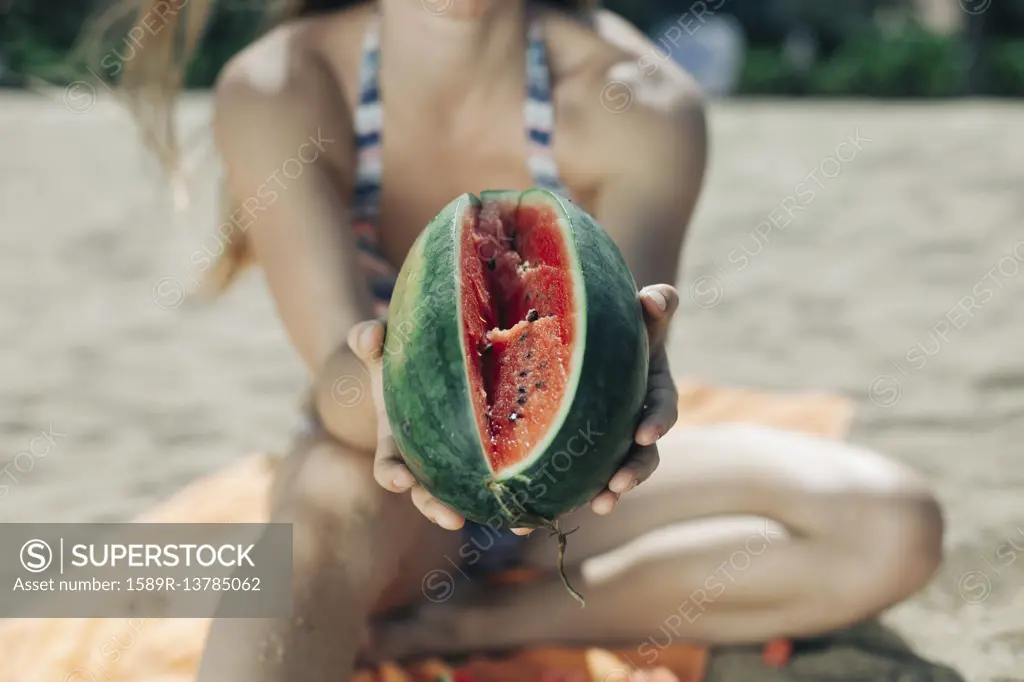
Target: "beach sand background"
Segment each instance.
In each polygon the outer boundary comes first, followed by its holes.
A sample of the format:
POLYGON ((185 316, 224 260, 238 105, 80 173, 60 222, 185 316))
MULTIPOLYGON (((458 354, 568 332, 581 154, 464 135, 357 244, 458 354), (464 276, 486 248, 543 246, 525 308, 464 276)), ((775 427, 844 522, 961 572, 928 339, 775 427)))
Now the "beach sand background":
MULTIPOLYGON (((920 470, 935 484, 948 513, 947 560, 928 589, 884 618, 924 655, 956 667, 971 681, 1024 679, 1024 216, 1024 107, 982 102, 939 104, 763 102, 719 103, 712 110, 713 153, 706 191, 692 226, 671 355, 678 376, 778 390, 832 390, 859 403, 852 439, 892 454, 920 470)), ((215 166, 209 154, 194 181, 193 207, 174 218, 154 165, 142 161, 126 117, 106 101, 93 105, 85 92, 65 100, 58 91, 51 99, 17 92, 0 95, 0 378, 0 522, 127 520, 192 480, 247 453, 284 448, 304 379, 257 273, 212 305, 181 297, 201 275, 202 247, 215 251, 215 166)), ((195 95, 182 107, 183 127, 200 131, 209 117, 209 100, 195 95)))

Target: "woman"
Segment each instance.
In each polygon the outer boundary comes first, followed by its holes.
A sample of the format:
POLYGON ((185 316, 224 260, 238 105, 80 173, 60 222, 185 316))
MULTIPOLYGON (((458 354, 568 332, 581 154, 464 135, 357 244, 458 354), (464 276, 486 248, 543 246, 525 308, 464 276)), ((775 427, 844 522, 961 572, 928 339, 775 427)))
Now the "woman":
MULTIPOLYGON (((221 74, 215 93, 215 132, 238 221, 228 237, 230 249, 212 275, 222 285, 250 259, 262 265, 282 320, 314 384, 309 425, 279 470, 273 506, 274 520, 295 524, 295 618, 284 621, 219 620, 211 631, 199 679, 215 681, 348 679, 358 655, 397 657, 512 648, 536 642, 646 642, 670 621, 677 639, 731 644, 812 635, 863 620, 911 595, 927 581, 940 561, 942 524, 936 500, 916 475, 872 452, 794 434, 743 426, 673 430, 677 398, 666 359, 665 338, 678 298, 674 288, 683 237, 702 184, 706 147, 703 103, 690 79, 670 63, 645 76, 638 60, 653 47, 641 34, 613 14, 588 12, 585 1, 530 5, 523 0, 381 0, 306 7, 236 56, 221 74), (337 400, 338 387, 367 370, 379 376, 383 324, 358 321, 383 314, 395 272, 422 226, 460 192, 541 186, 566 194, 596 217, 620 246, 639 284, 651 340, 649 398, 632 457, 587 510, 575 511, 566 524, 578 527, 567 552, 568 574, 589 600, 581 611, 551 569, 553 546, 546 534, 506 535, 472 568, 482 574, 512 565, 543 570, 542 579, 476 593, 473 580, 458 585, 453 599, 440 604, 425 578, 450 565, 473 528, 417 485, 398 457, 378 400, 337 400), (283 182, 278 169, 312 142, 318 151, 283 182), (371 614, 414 605, 412 615, 367 627, 371 614), (730 561, 739 551, 749 554, 740 571, 730 561)), ((126 85, 145 95, 164 51, 153 46, 128 66, 126 85)), ((172 18, 192 39, 202 22, 194 16, 172 18)), ((153 37, 168 46, 176 31, 153 37)))

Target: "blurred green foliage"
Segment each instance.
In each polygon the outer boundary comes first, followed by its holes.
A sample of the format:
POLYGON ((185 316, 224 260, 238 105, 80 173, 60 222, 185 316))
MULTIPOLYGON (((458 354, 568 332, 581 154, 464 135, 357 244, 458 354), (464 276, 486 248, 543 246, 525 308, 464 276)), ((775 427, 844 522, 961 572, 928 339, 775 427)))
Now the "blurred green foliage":
POLYGON ((838 48, 829 60, 825 61, 810 74, 811 91, 827 95, 856 95, 876 97, 938 97, 955 95, 962 80, 960 51, 956 42, 929 32, 916 23, 910 23, 898 31, 870 30, 859 34, 838 48))
POLYGON ((40 75, 53 69, 63 58, 73 44, 87 15, 79 3, 69 0, 55 0, 45 3, 34 3, 29 0, 12 0, 5 9, 0 9, 0 84, 17 84, 22 74, 40 75))
POLYGON ((236 8, 232 10, 222 9, 214 13, 206 32, 206 36, 202 48, 197 54, 190 65, 187 81, 195 87, 207 87, 212 84, 224 63, 245 45, 258 36, 264 23, 264 14, 260 9, 260 2, 235 2, 236 8))
MULTIPOLYGON (((740 81, 740 94, 788 96, 946 97, 968 92, 1000 96, 1024 96, 1024 0, 994 0, 982 15, 967 15, 967 29, 960 35, 937 35, 913 19, 908 0, 706 0, 706 5, 735 17, 744 28, 749 46, 740 81), (794 57, 793 43, 796 38, 812 47, 811 59, 794 57)), ((97 0, 7 0, 7 10, 0 9, 0 85, 22 85, 25 74, 59 84, 82 75, 68 75, 69 55, 84 24, 95 9, 97 0)), ((260 32, 262 0, 222 0, 209 26, 202 48, 190 66, 188 82, 193 87, 208 87, 225 61, 260 32)), ((661 23, 696 11, 694 0, 606 0, 602 5, 621 14, 648 33, 661 23)))
MULTIPOLYGON (((786 57, 782 51, 765 48, 754 48, 747 57, 742 74, 740 89, 746 94, 777 95, 855 96, 882 98, 946 97, 958 95, 964 78, 960 40, 928 32, 917 23, 909 23, 895 31, 874 26, 860 31, 838 46, 827 58, 819 60, 809 68, 801 68, 786 57)), ((1001 94, 1024 94, 1024 80, 1018 80, 1016 93, 1004 90, 1001 94)))
POLYGON ((985 50, 985 55, 982 61, 987 67, 985 76, 986 90, 993 95, 1011 97, 1020 97, 1024 91, 1024 40, 996 42, 985 50))

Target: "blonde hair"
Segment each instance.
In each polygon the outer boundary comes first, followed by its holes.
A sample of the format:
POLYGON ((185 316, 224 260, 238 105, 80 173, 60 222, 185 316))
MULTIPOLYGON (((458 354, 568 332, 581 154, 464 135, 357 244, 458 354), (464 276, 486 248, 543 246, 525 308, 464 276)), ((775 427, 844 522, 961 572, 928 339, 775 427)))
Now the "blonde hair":
MULTIPOLYGON (((103 73, 117 81, 116 90, 130 111, 138 127, 146 149, 156 157, 172 182, 180 182, 182 175, 180 146, 175 129, 175 107, 178 96, 185 85, 187 70, 200 45, 216 6, 216 0, 117 0, 113 6, 90 23, 79 44, 87 49, 77 56, 92 64, 91 73, 103 73), (110 68, 98 62, 112 52, 99 53, 117 33, 126 50, 131 49, 131 56, 121 58, 110 68)), ((255 261, 245 232, 230 221, 231 229, 223 252, 207 274, 206 291, 217 294, 226 290, 243 270, 255 261)), ((265 31, 291 18, 342 9, 363 3, 368 0, 266 0, 261 29, 265 31)), ((582 13, 594 8, 596 0, 547 0, 543 3, 571 13, 582 13)), ((238 208, 225 191, 222 195, 223 209, 228 216, 238 208)))

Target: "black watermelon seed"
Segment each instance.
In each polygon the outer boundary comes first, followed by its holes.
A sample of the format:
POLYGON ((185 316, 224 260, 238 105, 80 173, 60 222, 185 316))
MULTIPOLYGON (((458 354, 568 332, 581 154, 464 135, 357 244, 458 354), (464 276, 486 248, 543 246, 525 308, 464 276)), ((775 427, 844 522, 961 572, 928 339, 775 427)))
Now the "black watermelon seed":
POLYGON ((525 356, 526 359, 530 359, 532 355, 532 352, 527 352, 527 354, 525 356))
POLYGON ((524 394, 523 396, 521 396, 517 399, 517 403, 520 405, 525 405, 527 398, 524 394))
POLYGON ((544 386, 543 382, 539 381, 535 383, 535 388, 541 388, 544 386))
POLYGON ((524 370, 520 372, 519 377, 522 378, 527 376, 528 372, 527 370, 524 370))
POLYGON ((537 320, 539 316, 537 311, 534 309, 530 309, 525 319, 529 322, 533 322, 537 320))
POLYGON ((519 340, 521 342, 525 341, 527 338, 527 334, 523 333, 525 334, 522 334, 519 340))
POLYGON ((526 391, 525 387, 518 387, 518 393, 525 393, 526 391))

